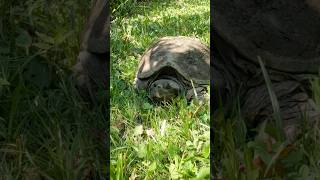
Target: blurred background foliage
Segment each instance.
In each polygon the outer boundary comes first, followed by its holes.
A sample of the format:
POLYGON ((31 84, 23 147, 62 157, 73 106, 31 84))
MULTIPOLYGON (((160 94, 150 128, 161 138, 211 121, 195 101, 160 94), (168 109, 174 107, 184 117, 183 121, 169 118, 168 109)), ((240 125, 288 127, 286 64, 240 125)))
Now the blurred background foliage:
POLYGON ((103 179, 106 175, 106 150, 107 146, 105 141, 107 122, 104 115, 106 110, 99 107, 90 107, 82 101, 74 87, 71 77, 72 67, 75 63, 79 52, 82 31, 94 2, 90 0, 59 0, 55 1, 43 0, 31 0, 21 1, 1 0, 0 5, 0 179, 103 179))

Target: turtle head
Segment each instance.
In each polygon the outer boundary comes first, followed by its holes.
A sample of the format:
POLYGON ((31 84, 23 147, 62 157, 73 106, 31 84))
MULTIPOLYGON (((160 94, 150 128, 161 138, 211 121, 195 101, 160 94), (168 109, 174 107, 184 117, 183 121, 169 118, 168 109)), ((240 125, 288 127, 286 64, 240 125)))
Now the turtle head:
POLYGON ((169 101, 176 97, 182 92, 184 88, 181 83, 180 84, 177 80, 169 79, 158 79, 150 84, 149 89, 149 96, 152 100, 157 101, 169 101))

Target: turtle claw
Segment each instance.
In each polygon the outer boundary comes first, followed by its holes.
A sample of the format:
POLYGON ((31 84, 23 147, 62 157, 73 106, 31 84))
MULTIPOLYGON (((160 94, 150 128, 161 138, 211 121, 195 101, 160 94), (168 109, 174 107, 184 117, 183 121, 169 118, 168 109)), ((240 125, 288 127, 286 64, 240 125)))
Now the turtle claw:
POLYGON ((286 139, 289 144, 293 144, 294 142, 297 138, 298 134, 302 133, 298 131, 300 130, 296 127, 298 126, 292 125, 290 126, 288 126, 284 128, 284 131, 286 139))

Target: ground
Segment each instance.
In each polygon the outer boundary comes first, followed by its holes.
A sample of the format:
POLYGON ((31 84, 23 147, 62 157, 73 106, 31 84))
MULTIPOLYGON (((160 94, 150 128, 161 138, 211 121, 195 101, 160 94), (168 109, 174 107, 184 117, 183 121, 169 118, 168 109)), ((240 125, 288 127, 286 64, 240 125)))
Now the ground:
POLYGON ((111 174, 114 179, 188 179, 192 178, 201 179, 209 179, 210 167, 209 154, 210 150, 209 103, 201 105, 194 103, 189 104, 183 99, 176 99, 172 104, 163 106, 156 105, 150 102, 145 94, 136 94, 133 83, 139 60, 144 51, 156 40, 164 36, 195 36, 208 45, 209 41, 210 13, 209 0, 181 0, 179 1, 154 1, 133 3, 129 5, 123 5, 115 11, 111 25, 111 135, 111 174))

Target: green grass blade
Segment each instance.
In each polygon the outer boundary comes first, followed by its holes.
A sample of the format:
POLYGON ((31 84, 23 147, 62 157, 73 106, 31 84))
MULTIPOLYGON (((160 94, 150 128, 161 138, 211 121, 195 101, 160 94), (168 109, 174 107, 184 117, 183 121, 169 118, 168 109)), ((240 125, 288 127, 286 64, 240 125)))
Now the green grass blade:
POLYGON ((272 83, 267 71, 261 58, 261 57, 258 56, 259 63, 263 74, 268 91, 272 105, 273 111, 273 115, 276 122, 277 130, 277 139, 283 141, 284 141, 284 135, 282 121, 280 109, 276 94, 275 93, 273 90, 272 85, 272 83))

